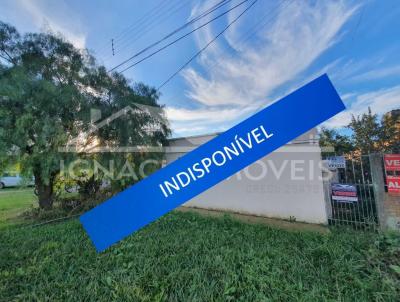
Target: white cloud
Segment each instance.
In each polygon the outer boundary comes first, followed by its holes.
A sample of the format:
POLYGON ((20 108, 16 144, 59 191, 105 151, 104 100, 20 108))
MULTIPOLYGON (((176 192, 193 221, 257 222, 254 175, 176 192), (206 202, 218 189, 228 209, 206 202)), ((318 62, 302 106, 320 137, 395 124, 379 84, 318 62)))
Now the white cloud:
POLYGON ((400 76, 400 65, 395 65, 397 66, 391 66, 382 68, 378 68, 367 71, 363 73, 361 73, 349 79, 349 80, 358 82, 378 79, 385 78, 393 76, 400 76))
MULTIPOLYGON (((216 127, 229 127, 236 121, 267 105, 293 88, 305 84, 305 79, 312 79, 325 72, 337 67, 340 60, 336 60, 311 74, 305 72, 319 57, 337 41, 344 25, 356 11, 357 7, 347 5, 346 1, 318 1, 314 2, 296 1, 284 1, 278 2, 260 1, 236 23, 201 55, 198 61, 201 68, 186 68, 182 74, 188 86, 186 94, 190 99, 201 105, 202 109, 189 110, 181 108, 168 108, 167 113, 176 132, 183 129, 190 134, 199 134, 189 129, 209 129, 208 132, 215 132, 216 127), (283 91, 277 91, 279 87, 284 87, 283 91)), ((222 24, 203 28, 195 33, 195 40, 199 49, 203 47, 222 29, 222 24)), ((209 0, 196 5, 191 12, 193 17, 214 4, 219 0, 209 0)), ((246 7, 244 6, 229 13, 224 26, 233 20, 246 7)), ((240 2, 230 3, 231 7, 240 2)))
POLYGON ((367 112, 367 108, 371 107, 373 113, 381 115, 393 109, 400 109, 400 85, 398 85, 393 87, 365 93, 356 95, 352 94, 348 101, 344 100, 348 105, 347 110, 339 114, 333 118, 324 123, 324 126, 331 127, 343 127, 347 125, 351 120, 351 115, 359 115, 367 112))
POLYGON ((82 30, 82 26, 77 18, 75 18, 65 1, 49 2, 26 0, 17 0, 13 3, 18 7, 19 11, 24 11, 30 18, 33 25, 38 29, 46 29, 60 34, 63 36, 76 47, 80 48, 84 48, 86 44, 86 35, 82 30))
POLYGON ((399 50, 391 47, 385 47, 384 49, 359 59, 347 59, 347 62, 343 56, 339 61, 340 67, 333 69, 330 73, 331 78, 336 82, 351 84, 358 84, 362 82, 366 82, 379 79, 385 79, 391 77, 395 77, 400 75, 400 66, 396 60, 398 56, 397 54, 399 50))
MULTIPOLYGON (((343 1, 330 2, 326 1, 317 1, 314 5, 309 2, 293 2, 285 8, 279 10, 276 20, 259 33, 257 41, 249 43, 240 43, 240 34, 236 32, 230 33, 226 39, 218 43, 200 59, 200 63, 207 72, 206 76, 193 68, 189 68, 184 71, 183 75, 189 86, 187 94, 191 99, 207 106, 233 105, 242 106, 248 105, 271 96, 275 89, 293 79, 300 73, 304 71, 325 51, 335 43, 338 34, 345 23, 354 13, 356 8, 347 6, 343 1), (227 43, 231 48, 224 47, 223 43, 227 43), (233 48, 235 55, 231 55, 233 48)), ((213 28, 203 31, 199 31, 196 37, 198 45, 204 46, 215 34, 213 28)), ((208 7, 216 1, 204 1, 202 8, 208 7)), ((238 30, 239 26, 232 28, 238 30)), ((232 19, 231 15, 228 19, 232 19)))
POLYGON ((176 137, 189 136, 194 134, 192 133, 205 133, 206 130, 208 134, 209 133, 210 133, 209 129, 207 127, 203 126, 190 127, 186 128, 185 126, 179 126, 173 133, 172 137, 176 137))
POLYGON ((247 112, 255 108, 247 108, 243 112, 240 108, 228 109, 217 109, 213 108, 207 109, 187 109, 181 108, 167 107, 166 112, 168 120, 181 122, 184 121, 206 121, 209 123, 216 123, 228 121, 234 119, 239 115, 247 112))
POLYGON ((233 122, 237 122, 238 118, 244 118, 249 115, 258 108, 254 106, 249 106, 244 108, 240 107, 232 108, 223 108, 209 107, 197 109, 191 109, 168 107, 165 109, 167 117, 170 122, 175 134, 182 135, 190 134, 188 135, 210 132, 217 132, 226 130, 233 122))

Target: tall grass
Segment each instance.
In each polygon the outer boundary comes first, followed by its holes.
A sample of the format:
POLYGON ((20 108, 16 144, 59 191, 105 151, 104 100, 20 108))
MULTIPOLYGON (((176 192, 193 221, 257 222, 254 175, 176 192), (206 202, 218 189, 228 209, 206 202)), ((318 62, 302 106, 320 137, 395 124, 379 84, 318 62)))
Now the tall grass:
POLYGON ((356 233, 348 231, 334 231, 329 234, 284 231, 260 225, 246 224, 227 218, 210 218, 191 213, 173 213, 166 216, 101 254, 97 254, 77 220, 34 228, 8 228, 0 232, 0 298, 4 301, 20 300, 61 301, 364 301, 399 301, 399 275, 392 269, 396 264, 390 254, 397 251, 390 241, 383 244, 381 236, 369 233, 356 233))

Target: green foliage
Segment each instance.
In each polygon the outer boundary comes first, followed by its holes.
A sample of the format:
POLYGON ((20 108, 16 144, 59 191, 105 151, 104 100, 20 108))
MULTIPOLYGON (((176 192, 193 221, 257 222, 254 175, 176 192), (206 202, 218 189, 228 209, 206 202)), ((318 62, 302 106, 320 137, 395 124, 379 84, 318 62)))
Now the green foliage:
POLYGON ((333 129, 329 129, 324 127, 321 129, 320 136, 320 146, 323 147, 328 147, 332 148, 335 153, 340 154, 346 154, 352 152, 350 151, 354 151, 354 147, 352 142, 350 138, 347 136, 339 134, 337 130, 333 129))
POLYGON ((381 140, 381 148, 385 151, 393 153, 400 153, 400 109, 394 112, 398 114, 391 115, 387 115, 382 118, 380 134, 381 140))
POLYGON ((227 218, 204 217, 191 213, 173 212, 145 228, 103 253, 97 255, 77 220, 34 228, 18 229, 10 228, 0 233, 0 290, 3 301, 24 300, 57 301, 282 301, 398 301, 400 281, 394 267, 399 265, 399 257, 386 259, 387 251, 395 249, 397 243, 393 240, 389 241, 374 233, 363 233, 339 230, 328 234, 320 234, 308 232, 290 232, 259 225, 246 224, 227 218))
POLYGON ((60 38, 49 34, 27 34, 22 38, 12 33, 16 31, 5 23, 0 23, 0 32, 6 32, 10 34, 3 34, 0 43, 0 52, 4 57, 8 56, 0 76, 0 94, 2 98, 0 102, 0 129, 1 153, 13 158, 21 164, 21 171, 26 174, 32 172, 35 177, 36 184, 39 194, 39 203, 45 207, 51 207, 52 201, 52 184, 58 172, 62 154, 58 153, 58 148, 67 142, 69 135, 76 135, 87 128, 88 124, 84 119, 82 114, 88 107, 85 97, 81 91, 81 87, 85 85, 88 67, 85 63, 85 55, 60 38), (9 44, 15 46, 10 54, 7 50, 9 44), (18 38, 18 41, 9 40, 18 38))
POLYGON ((371 109, 368 107, 368 112, 356 117, 352 115, 352 120, 348 126, 352 130, 353 134, 353 139, 354 143, 358 150, 360 150, 362 154, 366 154, 373 153, 379 151, 380 131, 380 126, 377 115, 372 113, 371 109))
POLYGON ((118 156, 100 154, 87 154, 84 148, 91 145, 94 141, 109 147, 132 145, 150 145, 161 146, 165 144, 169 129, 166 122, 159 123, 153 132, 149 133, 146 129, 156 124, 154 117, 139 111, 130 112, 111 124, 96 131, 92 131, 93 125, 89 115, 90 109, 98 109, 106 117, 128 106, 140 104, 161 109, 161 117, 165 119, 161 107, 157 102, 159 96, 156 90, 143 84, 131 85, 123 75, 107 73, 104 67, 96 65, 95 59, 85 50, 79 50, 62 38, 51 34, 42 33, 38 34, 30 33, 21 37, 13 27, 0 21, 0 169, 13 161, 21 163, 21 173, 34 174, 40 207, 51 208, 54 196, 53 185, 60 171, 61 160, 67 163, 82 157, 105 162, 113 156, 115 161, 124 162, 130 155, 122 154, 118 156), (78 154, 69 154, 60 152, 60 148, 64 147, 72 140, 79 136, 84 137, 79 142, 78 154))
POLYGON ((362 154, 367 154, 377 152, 381 152, 396 153, 400 152, 400 115, 395 116, 385 114, 380 121, 376 113, 374 115, 369 107, 368 112, 358 116, 352 116, 352 121, 346 126, 352 131, 350 136, 340 134, 336 129, 322 128, 320 134, 320 145, 323 147, 332 147, 337 154, 348 154, 354 151, 357 151, 362 154))

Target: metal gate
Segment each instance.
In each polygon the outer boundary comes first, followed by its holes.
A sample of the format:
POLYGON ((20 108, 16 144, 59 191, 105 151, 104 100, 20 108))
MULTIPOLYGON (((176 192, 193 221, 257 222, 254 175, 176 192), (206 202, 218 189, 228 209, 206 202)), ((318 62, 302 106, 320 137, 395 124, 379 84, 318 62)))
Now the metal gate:
POLYGON ((335 169, 332 179, 325 180, 324 186, 326 195, 329 223, 331 225, 339 225, 351 227, 355 229, 370 230, 375 230, 378 226, 378 218, 374 193, 370 170, 369 155, 363 155, 355 156, 354 155, 345 157, 345 167, 335 169), (345 187, 351 188, 355 197, 352 201, 344 200, 337 200, 333 195, 332 187, 335 187, 335 183, 346 185, 345 187))

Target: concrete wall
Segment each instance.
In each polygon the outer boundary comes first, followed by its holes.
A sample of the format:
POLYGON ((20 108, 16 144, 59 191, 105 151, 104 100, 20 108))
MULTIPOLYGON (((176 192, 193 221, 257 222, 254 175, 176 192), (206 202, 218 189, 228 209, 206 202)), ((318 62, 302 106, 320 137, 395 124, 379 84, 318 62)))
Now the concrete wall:
POLYGON ((383 230, 391 230, 400 231, 400 196, 391 194, 385 192, 384 171, 382 163, 382 154, 370 154, 369 157, 374 193, 380 228, 383 230))
POLYGON ((384 221, 382 221, 383 227, 384 229, 400 231, 400 196, 387 193, 385 193, 384 196, 384 221))
MULTIPOLYGON (((223 210, 234 212, 274 218, 291 219, 304 222, 326 224, 327 218, 321 170, 320 166, 320 148, 309 137, 314 137, 317 131, 313 130, 285 146, 233 176, 217 185, 186 203, 185 206, 208 209, 223 210)), ((167 163, 171 162, 214 137, 214 134, 201 136, 176 139, 171 140, 170 144, 172 152, 167 154, 167 163)))

